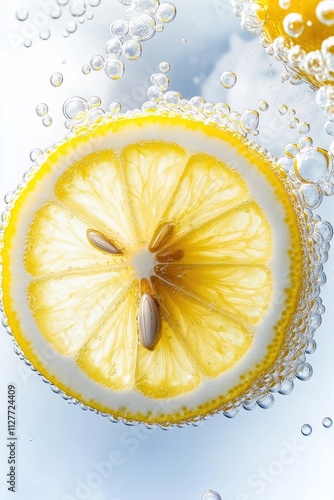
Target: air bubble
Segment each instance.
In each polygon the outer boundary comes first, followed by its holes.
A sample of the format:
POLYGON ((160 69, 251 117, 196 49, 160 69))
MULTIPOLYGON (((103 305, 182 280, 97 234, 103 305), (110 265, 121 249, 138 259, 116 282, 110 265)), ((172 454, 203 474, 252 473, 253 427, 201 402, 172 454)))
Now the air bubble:
POLYGON ((97 96, 93 96, 89 98, 87 102, 90 109, 91 108, 98 108, 101 104, 101 99, 97 96))
POLYGON ((322 421, 322 425, 326 428, 328 428, 332 427, 333 423, 333 420, 329 417, 325 417, 322 421))
POLYGON ((156 23, 153 17, 146 14, 141 15, 131 19, 129 25, 129 32, 132 38, 139 41, 144 41, 148 40, 154 36, 156 31, 156 23))
POLYGON ((52 125, 53 121, 51 117, 51 115, 50 117, 49 115, 44 118, 43 117, 42 124, 46 127, 50 127, 52 125))
POLYGON ((300 196, 301 200, 305 207, 311 210, 318 208, 320 206, 323 197, 321 188, 317 185, 305 184, 303 185, 302 185, 299 192, 300 192, 300 196))
POLYGON ((299 148, 297 144, 293 143, 290 143, 286 145, 284 149, 284 154, 285 152, 286 157, 291 158, 295 158, 297 155, 299 151, 299 148))
POLYGON ((314 183, 314 184, 328 180, 331 172, 331 159, 328 153, 325 149, 317 147, 308 147, 310 148, 305 148, 298 153, 294 165, 295 173, 301 181, 308 183, 314 183))
POLYGON ((332 26, 334 23, 334 1, 332 0, 325 0, 320 2, 319 2, 316 8, 316 15, 319 21, 324 24, 328 26, 332 26))
POLYGON ((75 32, 77 30, 77 26, 76 22, 72 21, 68 23, 66 27, 67 30, 70 34, 75 32))
POLYGON ((60 18, 61 14, 62 13, 60 8, 58 7, 54 7, 50 12, 50 16, 52 19, 56 19, 60 18))
POLYGON ((290 13, 284 18, 283 23, 283 27, 286 33, 290 36, 294 38, 298 38, 303 32, 305 27, 304 22, 302 16, 298 13, 290 13))
POLYGON ((150 86, 147 91, 147 95, 149 100, 157 103, 162 101, 164 94, 154 86, 150 86))
POLYGON ((50 82, 53 87, 58 87, 62 85, 63 81, 63 76, 60 72, 56 72, 52 74, 50 78, 50 82))
POLYGON ((124 72, 124 63, 120 60, 114 57, 110 57, 104 61, 104 68, 106 75, 110 78, 114 80, 118 80, 119 79, 123 76, 124 72))
POLYGON ((87 20, 92 20, 94 18, 94 14, 91 12, 87 12, 86 17, 87 20))
POLYGON ((154 73, 156 74, 152 74, 150 79, 152 83, 158 90, 163 91, 167 90, 167 89, 169 85, 170 81, 167 75, 160 73, 154 73))
POLYGON ((47 104, 43 103, 39 103, 36 107, 35 109, 36 113, 39 117, 45 117, 43 116, 47 115, 49 109, 48 108, 47 104))
POLYGON ((82 68, 82 72, 84 75, 88 75, 91 71, 91 69, 89 65, 84 65, 82 68))
POLYGON ((305 135, 306 134, 310 131, 310 124, 309 124, 306 122, 300 122, 298 126, 298 131, 301 135, 305 135))
POLYGON ((241 114, 240 121, 241 128, 247 133, 250 133, 257 129, 259 122, 259 115, 257 111, 251 109, 247 109, 249 110, 246 110, 241 114))
POLYGON ((168 23, 172 21, 175 17, 177 12, 174 4, 167 2, 163 2, 165 3, 161 3, 156 13, 156 17, 162 22, 164 23, 168 23))
POLYGON ((41 149, 35 148, 31 150, 29 156, 30 160, 34 162, 43 154, 41 149))
POLYGON ((89 5, 92 7, 96 7, 100 5, 101 4, 101 0, 89 0, 89 5))
POLYGON ((261 100, 258 102, 258 106, 259 110, 263 111, 267 111, 269 108, 269 104, 265 100, 261 100))
POLYGON ((170 92, 166 92, 164 96, 164 101, 167 107, 168 106, 170 108, 177 108, 180 102, 182 97, 180 93, 178 92, 172 91, 168 91, 170 92))
POLYGON ((331 136, 333 136, 334 134, 334 122, 332 121, 327 121, 324 126, 324 129, 327 134, 331 136))
POLYGON ((307 424, 303 424, 301 428, 301 432, 304 436, 308 436, 312 433, 312 429, 311 425, 307 424))
POLYGON ((221 497, 216 491, 212 490, 207 490, 202 496, 201 500, 222 500, 221 497))
POLYGON ((26 9, 23 8, 16 11, 15 16, 16 14, 16 19, 20 21, 26 21, 24 20, 28 19, 29 13, 30 12, 26 9))
POLYGON ((292 129, 296 129, 298 127, 299 123, 299 119, 296 117, 292 118, 288 121, 288 126, 292 129))
POLYGON ((120 56, 122 53, 123 45, 121 41, 118 37, 114 37, 106 42, 105 49, 106 54, 108 55, 112 55, 116 57, 120 56))
POLYGON ((159 6, 159 0, 132 0, 131 7, 132 10, 136 13, 140 13, 155 14, 159 6))
POLYGON ((237 77, 235 73, 228 71, 221 73, 220 81, 222 86, 227 89, 230 89, 234 87, 237 81, 237 77))
POLYGON ((283 9, 289 9, 291 4, 291 0, 279 0, 279 6, 283 9))
POLYGON ((25 39, 23 43, 23 45, 27 48, 31 47, 32 43, 32 40, 30 39, 25 39))
POLYGON ((86 10, 86 4, 84 0, 72 0, 70 6, 70 13, 75 17, 79 17, 85 14, 86 10))
POLYGON ((279 114, 284 115, 286 114, 288 110, 288 106, 284 104, 280 104, 277 109, 278 109, 279 114))
MULTIPOLYGON (((311 378, 313 374, 313 370, 311 365, 308 363, 301 363, 301 364, 298 370, 297 377, 299 380, 303 381, 307 381, 311 378)), ((318 317, 313 327, 316 328, 321 325, 321 317, 318 315, 313 315, 318 317)))
POLYGON ((187 39, 186 38, 182 38, 181 41, 181 43, 185 44, 186 42, 187 44, 187 39))
POLYGON ((125 37, 127 34, 129 30, 129 24, 127 21, 122 19, 118 19, 112 23, 110 27, 110 31, 112 35, 121 39, 125 37))
POLYGON ((80 122, 84 119, 89 108, 87 103, 85 99, 76 96, 68 99, 64 102, 63 109, 63 113, 65 118, 73 122, 80 122))
POLYGON ((69 0, 57 0, 57 2, 60 6, 64 6, 68 4, 69 2, 69 0))
POLYGON ((142 47, 140 43, 138 41, 130 39, 125 42, 123 46, 123 54, 126 58, 130 60, 134 60, 138 59, 141 55, 142 51, 142 47))
POLYGON ((91 68, 95 71, 98 71, 102 69, 104 64, 104 59, 103 57, 99 55, 96 55, 91 58, 90 63, 91 68))
POLYGON ((118 102, 114 101, 109 104, 109 111, 113 114, 119 113, 121 110, 121 104, 118 102))
POLYGON ((159 70, 163 73, 165 73, 169 71, 170 69, 170 64, 167 62, 164 61, 159 64, 159 70))

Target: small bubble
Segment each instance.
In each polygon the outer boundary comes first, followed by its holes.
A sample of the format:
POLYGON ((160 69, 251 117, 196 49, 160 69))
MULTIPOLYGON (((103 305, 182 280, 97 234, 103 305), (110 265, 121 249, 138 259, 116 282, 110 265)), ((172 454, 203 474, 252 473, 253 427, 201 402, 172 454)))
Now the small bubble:
POLYGON ((33 440, 33 437, 29 436, 29 438, 28 438, 30 442, 33 440))
POLYGON ((48 40, 50 38, 51 34, 50 30, 46 28, 46 29, 41 30, 39 33, 39 37, 43 40, 48 40))
POLYGON ((30 39, 25 39, 23 43, 23 45, 27 48, 31 47, 32 43, 32 40, 30 39))
POLYGON ((39 103, 36 107, 35 109, 36 113, 39 117, 43 117, 43 116, 47 115, 49 109, 48 108, 47 104, 43 103, 39 103))
POLYGON ((68 31, 64 31, 63 33, 63 37, 66 38, 68 38, 69 35, 68 31))
POLYGON ((186 38, 182 38, 181 41, 181 43, 185 44, 186 42, 187 44, 187 39, 186 38))
POLYGON ((167 90, 169 85, 170 81, 167 75, 165 74, 160 73, 156 73, 151 75, 150 79, 152 83, 158 90, 162 91, 167 90))
POLYGON ((119 113, 121 110, 121 104, 118 102, 114 101, 109 104, 109 111, 114 114, 119 113))
POLYGON ((333 136, 334 134, 334 122, 332 121, 326 121, 325 126, 324 124, 324 129, 325 131, 328 135, 333 136))
POLYGON ((56 19, 60 18, 61 14, 61 9, 58 7, 54 7, 50 12, 50 16, 52 19, 56 19))
POLYGON ((288 110, 288 106, 284 104, 280 104, 277 109, 278 109, 279 114, 284 115, 286 114, 288 110))
POLYGON ((163 2, 165 3, 161 3, 157 10, 156 15, 156 16, 160 21, 164 23, 168 23, 172 21, 175 17, 177 12, 176 13, 176 8, 174 4, 167 2, 163 2))
POLYGON ((156 32, 162 32, 164 29, 164 25, 158 24, 156 24, 156 32))
POLYGON ((304 436, 308 436, 312 433, 312 429, 311 425, 307 424, 303 424, 301 428, 301 432, 304 436))
POLYGON ((292 129, 294 129, 298 127, 299 123, 299 119, 295 117, 293 118, 291 118, 288 122, 288 126, 292 129))
POLYGON ((316 8, 316 15, 319 21, 324 24, 328 26, 332 26, 334 23, 334 2, 330 0, 325 0, 320 2, 319 2, 316 8))
POLYGON ((84 75, 88 75, 91 71, 91 69, 89 65, 84 65, 82 68, 82 72, 84 75))
POLYGON ((72 0, 70 6, 70 13, 75 17, 79 17, 86 13, 86 4, 84 0, 72 0))
POLYGON ((57 2, 60 6, 64 6, 68 4, 69 2, 69 0, 57 0, 57 2))
POLYGON ((62 60, 62 64, 66 64, 68 62, 65 60, 66 59, 62 60))
POLYGON ((131 4, 133 0, 119 0, 119 3, 126 6, 132 5, 131 4))
POLYGON ((237 81, 237 77, 235 73, 228 71, 221 73, 220 81, 222 86, 227 89, 230 89, 234 87, 237 81))
POLYGON ((126 20, 120 19, 118 19, 113 22, 110 26, 110 31, 112 35, 116 37, 121 39, 125 37, 127 34, 129 30, 129 24, 126 20))
POLYGON ((301 135, 305 135, 306 134, 310 131, 310 124, 309 124, 306 122, 300 122, 298 126, 298 131, 301 135))
POLYGON ((294 117, 296 114, 296 113, 295 109, 292 108, 288 110, 287 116, 290 118, 294 117))
POLYGON ((246 109, 241 115, 240 120, 240 124, 243 130, 247 133, 253 132, 253 131, 257 129, 259 122, 259 115, 257 111, 250 109, 246 109))
POLYGON ((122 42, 119 38, 115 37, 107 41, 105 45, 105 51, 107 55, 112 55, 116 57, 120 56, 122 53, 123 46, 122 42))
POLYGON ((23 9, 20 9, 15 13, 17 20, 21 21, 25 21, 27 19, 29 15, 29 11, 27 9, 21 8, 23 9))
POLYGON ((155 102, 161 102, 163 98, 164 94, 154 86, 150 86, 147 91, 147 95, 149 100, 155 102))
POLYGON ((124 64, 121 60, 114 57, 110 57, 104 61, 104 69, 106 74, 109 78, 113 80, 117 80, 121 78, 123 76, 124 72, 124 64))
POLYGON ((87 12, 86 17, 87 20, 92 20, 94 18, 94 14, 91 12, 87 12))
POLYGON ((216 491, 212 490, 207 490, 202 496, 201 500, 222 500, 221 497, 216 491))
POLYGON ((43 154, 41 149, 35 148, 30 151, 29 157, 31 161, 35 162, 37 158, 43 154))
POLYGON ((77 26, 76 22, 72 21, 70 22, 66 25, 66 30, 67 28, 68 33, 73 33, 77 30, 77 26))
POLYGON ((136 40, 141 41, 145 41, 151 39, 155 35, 156 31, 156 23, 153 17, 147 14, 143 14, 131 19, 129 23, 129 32, 131 37, 136 40))
POLYGON ((302 16, 298 13, 290 13, 284 18, 283 23, 283 27, 286 33, 290 36, 296 38, 300 36, 303 32, 305 27, 304 22, 302 16))
POLYGON ((325 417, 322 421, 323 426, 326 428, 330 428, 333 424, 333 422, 331 418, 329 417, 325 417))
POLYGON ((295 172, 299 179, 303 182, 314 184, 323 182, 329 179, 331 171, 332 163, 328 152, 324 149, 317 147, 308 147, 300 151, 297 156, 294 165, 295 172))
POLYGON ((60 72, 56 72, 52 74, 50 78, 50 82, 53 87, 58 87, 62 85, 63 81, 63 76, 60 72))
POLYGON ((101 104, 101 99, 97 96, 93 96, 89 98, 87 102, 90 109, 91 108, 98 108, 101 104))
POLYGON ((91 58, 90 63, 91 68, 95 71, 98 71, 102 69, 103 67, 104 62, 104 58, 103 57, 99 55, 96 55, 91 58))
POLYGON ((45 127, 50 127, 52 125, 53 121, 51 117, 51 115, 50 117, 49 115, 44 118, 43 118, 42 122, 45 127))
POLYGON ((261 100, 258 102, 258 106, 259 110, 263 111, 267 111, 269 108, 269 104, 265 100, 261 100))
POLYGON ((89 0, 89 5, 92 7, 96 7, 100 5, 101 4, 101 0, 89 0))
POLYGON ((170 69, 170 64, 167 62, 164 61, 159 64, 159 70, 163 73, 165 73, 169 71, 170 69))
POLYGON ((283 9, 288 9, 290 8, 291 0, 279 0, 279 6, 283 9))
POLYGON ((141 55, 142 51, 142 47, 140 43, 140 42, 130 39, 125 42, 123 46, 123 53, 126 58, 130 60, 134 60, 138 59, 141 55))
POLYGON ((68 99, 64 102, 63 109, 63 113, 66 119, 76 122, 82 122, 89 108, 86 100, 80 97, 76 96, 68 99))

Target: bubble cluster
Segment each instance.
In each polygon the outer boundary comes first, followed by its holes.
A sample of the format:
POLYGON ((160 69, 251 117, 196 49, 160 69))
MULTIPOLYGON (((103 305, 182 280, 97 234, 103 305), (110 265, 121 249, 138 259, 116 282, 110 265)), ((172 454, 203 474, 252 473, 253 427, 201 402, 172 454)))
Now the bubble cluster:
POLYGON ((110 28, 111 38, 105 43, 105 49, 106 59, 101 55, 95 55, 91 60, 90 67, 96 71, 103 69, 107 77, 113 80, 118 80, 123 76, 125 69, 125 65, 122 58, 129 60, 137 60, 142 54, 142 43, 149 40, 158 32, 163 31, 163 25, 171 22, 175 17, 177 12, 175 5, 169 2, 159 2, 159 0, 118 0, 121 4, 128 7, 126 11, 126 19, 117 19, 112 22, 110 28))
POLYGON ((92 96, 87 100, 82 97, 78 96, 74 96, 69 98, 64 102, 63 107, 63 114, 66 120, 65 123, 65 127, 72 131, 78 126, 89 124, 101 116, 105 114, 103 109, 101 107, 101 101, 100 97, 96 96, 92 96))

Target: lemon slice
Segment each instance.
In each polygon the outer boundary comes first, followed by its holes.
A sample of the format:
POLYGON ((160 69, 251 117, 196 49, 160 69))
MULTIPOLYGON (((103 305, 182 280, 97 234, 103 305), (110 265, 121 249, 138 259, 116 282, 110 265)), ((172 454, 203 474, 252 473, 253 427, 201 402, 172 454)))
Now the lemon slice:
POLYGON ((2 251, 4 306, 9 325, 25 355, 44 376, 67 394, 96 409, 124 419, 164 424, 192 420, 221 408, 243 395, 276 362, 297 309, 302 280, 302 245, 293 198, 284 179, 269 156, 232 131, 169 113, 164 115, 146 114, 101 121, 59 145, 17 193, 5 226, 2 251))
POLYGON ((333 31, 334 23, 334 5, 332 1, 324 0, 280 0, 254 0, 243 3, 243 26, 247 29, 258 31, 258 26, 262 26, 261 35, 265 35, 267 42, 273 44, 273 49, 277 56, 281 60, 297 73, 317 88, 324 84, 332 83, 334 78, 332 58, 334 47, 333 31))

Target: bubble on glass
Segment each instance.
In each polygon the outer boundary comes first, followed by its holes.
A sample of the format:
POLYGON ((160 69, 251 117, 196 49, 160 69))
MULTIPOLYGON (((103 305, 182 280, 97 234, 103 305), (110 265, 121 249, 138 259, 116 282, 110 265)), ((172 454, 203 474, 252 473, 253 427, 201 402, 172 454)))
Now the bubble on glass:
POLYGON ((91 68, 95 71, 98 71, 102 69, 104 64, 104 58, 100 55, 96 55, 91 58, 90 63, 91 68))
POLYGON ((87 102, 90 109, 91 108, 98 108, 101 104, 101 99, 97 96, 93 96, 89 98, 87 102))
POLYGON ((101 4, 101 0, 89 0, 89 2, 88 2, 91 7, 96 7, 100 5, 101 4))
POLYGON ((202 495, 201 500, 222 500, 220 494, 213 490, 208 490, 202 495))
POLYGON ((151 16, 147 14, 143 14, 138 16, 131 19, 129 23, 129 32, 131 37, 136 40, 141 41, 145 41, 151 39, 155 35, 156 31, 156 24, 155 19, 151 16))
POLYGON ((325 417, 322 421, 322 425, 326 428, 328 428, 332 427, 333 423, 333 420, 329 417, 325 417))
POLYGON ((83 0, 71 0, 70 7, 69 6, 71 15, 75 17, 79 17, 85 14, 86 10, 86 2, 83 0))
POLYGON ((264 100, 260 100, 258 103, 258 107, 260 111, 267 111, 269 108, 269 103, 264 100))
POLYGON ((279 113, 279 114, 284 115, 286 114, 288 110, 288 106, 284 104, 280 104, 277 109, 279 113))
POLYGON ((334 23, 334 1, 332 0, 325 0, 320 2, 319 2, 316 8, 316 16, 321 23, 331 27, 334 23))
POLYGON ((294 38, 298 38, 303 32, 305 28, 305 26, 303 18, 300 13, 290 13, 284 18, 283 23, 283 27, 286 33, 290 36, 294 38))
POLYGON ((110 57, 105 60, 104 65, 104 69, 106 74, 109 78, 113 80, 117 80, 121 78, 123 76, 124 72, 124 64, 121 60, 114 57, 110 57))
POLYGON ((109 110, 112 114, 116 114, 120 112, 121 110, 121 104, 118 102, 114 101, 109 104, 109 110))
POLYGON ((240 119, 240 123, 241 127, 246 133, 250 133, 256 130, 258 126, 259 122, 259 114, 256 110, 248 109, 241 114, 240 119))
POLYGON ((47 105, 48 104, 43 103, 39 103, 36 107, 35 109, 36 113, 39 117, 45 117, 43 116, 47 115, 49 109, 47 105))
POLYGON ((63 77, 62 73, 58 72, 56 72, 52 74, 50 78, 50 82, 53 87, 58 87, 62 85, 63 81, 63 77))
POLYGON ((230 89, 234 87, 237 81, 237 77, 236 74, 230 71, 226 71, 221 74, 220 79, 221 85, 226 89, 230 89))
POLYGON ((122 42, 119 38, 115 37, 113 37, 106 42, 105 47, 105 51, 107 55, 113 55, 116 57, 120 56, 122 53, 123 46, 122 42))
POLYGON ((73 122, 80 122, 84 120, 86 116, 87 112, 89 108, 86 100, 78 96, 76 96, 68 99, 64 102, 63 107, 63 113, 65 118, 73 122))
POLYGON ((52 125, 53 121, 51 117, 51 116, 47 115, 49 116, 44 117, 42 121, 42 124, 46 127, 50 127, 52 125))
POLYGON ((332 161, 329 154, 325 149, 318 147, 309 147, 301 150, 298 154, 294 163, 294 169, 297 176, 302 182, 314 184, 320 183, 328 180, 332 170, 332 161))
POLYGON ((91 71, 91 67, 88 65, 84 65, 82 68, 82 72, 84 75, 88 75, 91 71))
POLYGON ((311 425, 307 424, 303 424, 301 428, 301 432, 304 436, 308 436, 312 433, 312 429, 311 425))
POLYGON ((35 148, 30 151, 29 156, 30 160, 34 162, 43 154, 42 150, 38 148, 35 148))
POLYGON ((24 47, 29 48, 30 48, 32 44, 32 40, 27 38, 28 39, 25 39, 23 43, 24 47))
POLYGON ((160 72, 165 73, 169 71, 170 69, 170 64, 168 62, 164 61, 162 61, 159 65, 159 71, 162 71, 160 72))
POLYGON ((69 34, 74 33, 77 29, 77 23, 73 21, 69 22, 66 26, 66 28, 69 34))
POLYGON ((135 40, 130 39, 123 43, 123 54, 127 59, 131 60, 135 60, 139 58, 141 56, 142 52, 142 48, 141 43, 135 40))
POLYGON ((61 17, 61 13, 62 13, 60 8, 56 6, 50 10, 50 17, 53 19, 57 19, 61 17))
POLYGON ((132 10, 136 13, 140 13, 155 14, 159 6, 159 0, 132 0, 131 7, 132 10))
POLYGON ((110 26, 110 31, 113 36, 121 39, 125 37, 127 34, 129 30, 129 25, 128 21, 122 19, 118 19, 113 22, 110 26))
POLYGON ((168 23, 174 20, 175 17, 177 12, 174 4, 167 2, 163 2, 165 3, 161 3, 157 10, 156 15, 156 16, 160 21, 164 23, 168 23))
POLYGON ((29 11, 27 9, 23 8, 17 10, 15 14, 17 20, 21 21, 25 21, 29 16, 29 11))

